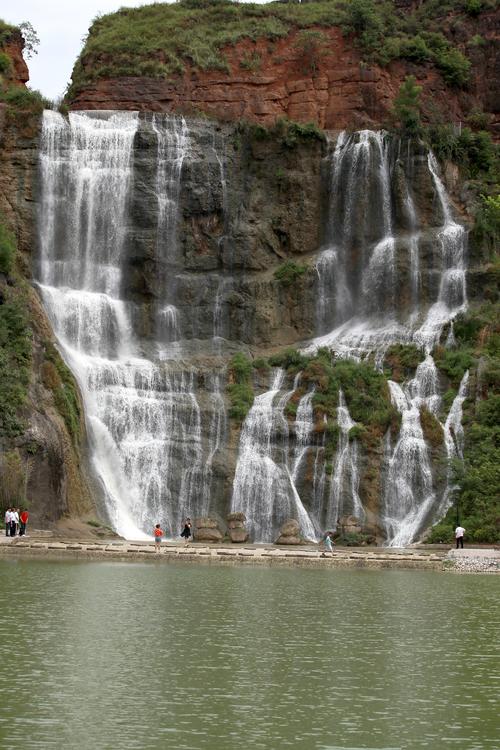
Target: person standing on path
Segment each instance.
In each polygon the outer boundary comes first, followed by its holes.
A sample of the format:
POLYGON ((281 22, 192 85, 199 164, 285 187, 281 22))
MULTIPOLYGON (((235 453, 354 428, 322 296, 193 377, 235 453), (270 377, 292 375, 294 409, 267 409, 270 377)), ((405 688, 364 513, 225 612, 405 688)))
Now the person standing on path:
POLYGON ((192 535, 192 526, 191 519, 188 517, 185 522, 183 531, 181 533, 181 537, 185 538, 186 543, 189 543, 189 541, 192 535))
POLYGON ((24 536, 26 533, 26 529, 29 517, 29 512, 25 509, 24 508, 19 517, 20 521, 19 537, 20 536, 24 536))
POLYGON ((463 540, 465 532, 465 528, 461 527, 463 526, 458 525, 455 530, 456 545, 456 549, 460 548, 463 549, 464 547, 463 540))
POLYGON ((156 524, 154 530, 155 552, 160 554, 161 548, 162 537, 164 533, 162 529, 161 528, 160 524, 156 524))
POLYGON ((19 522, 19 516, 17 510, 12 507, 10 517, 10 536, 15 538, 19 522))
POLYGON ((10 529, 11 513, 12 509, 8 508, 5 513, 5 534, 8 538, 10 535, 10 529))
POLYGON ((325 550, 328 552, 332 553, 333 551, 333 541, 330 533, 327 533, 324 540, 325 550))

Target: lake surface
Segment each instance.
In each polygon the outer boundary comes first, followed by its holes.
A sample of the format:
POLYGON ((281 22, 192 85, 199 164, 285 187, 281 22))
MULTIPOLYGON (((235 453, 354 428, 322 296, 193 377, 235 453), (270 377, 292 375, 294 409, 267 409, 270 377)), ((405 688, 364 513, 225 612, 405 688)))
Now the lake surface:
POLYGON ((412 571, 353 571, 201 566, 186 564, 97 562, 1 561, 0 639, 4 650, 0 668, 0 742, 1 750, 67 748, 81 750, 233 749, 402 750, 461 748, 476 750, 499 747, 499 578, 412 571))

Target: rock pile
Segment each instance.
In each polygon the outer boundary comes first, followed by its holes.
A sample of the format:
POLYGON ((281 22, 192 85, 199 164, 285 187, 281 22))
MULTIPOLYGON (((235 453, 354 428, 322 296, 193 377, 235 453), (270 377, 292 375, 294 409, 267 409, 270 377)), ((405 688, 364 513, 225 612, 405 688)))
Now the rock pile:
POLYGON ((219 542, 223 540, 223 535, 218 527, 218 523, 213 519, 206 517, 195 518, 194 525, 194 541, 199 542, 219 542))
POLYGON ((303 540, 300 535, 300 527, 298 522, 293 519, 289 519, 282 525, 279 536, 275 543, 282 545, 292 545, 303 544, 303 540))
POLYGON ((249 534, 245 527, 246 517, 244 513, 238 512, 229 514, 227 517, 228 535, 232 543, 243 543, 248 541, 249 534))

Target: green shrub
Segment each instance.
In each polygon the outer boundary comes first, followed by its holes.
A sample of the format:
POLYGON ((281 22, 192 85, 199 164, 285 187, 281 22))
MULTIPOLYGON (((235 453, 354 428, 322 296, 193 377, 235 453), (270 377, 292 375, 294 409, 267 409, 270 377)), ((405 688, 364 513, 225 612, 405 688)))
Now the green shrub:
POLYGON ((384 359, 384 371, 388 377, 399 383, 403 382, 412 376, 418 366, 423 360, 425 355, 422 350, 412 344, 396 344, 390 346, 386 352, 384 359))
POLYGON ((478 17, 483 9, 483 4, 482 0, 465 0, 464 7, 467 14, 473 17, 478 17))
POLYGON ((260 69, 262 60, 259 54, 255 52, 248 55, 245 54, 240 60, 240 68, 254 72, 260 69))
POLYGON ((403 130, 411 135, 415 135, 419 133, 421 129, 420 116, 420 95, 422 90, 422 86, 417 86, 415 77, 411 75, 406 77, 404 83, 400 86, 397 97, 394 102, 394 113, 403 130))
POLYGON ((16 251, 16 241, 14 235, 4 224, 0 222, 0 273, 6 274, 10 274, 13 270, 16 251))
POLYGON ((47 373, 47 364, 48 364, 50 376, 45 378, 45 383, 52 391, 56 408, 63 418, 70 435, 76 445, 80 441, 81 433, 82 417, 79 397, 74 377, 54 345, 47 340, 44 344, 45 366, 45 373, 47 373))
POLYGON ((252 371, 252 361, 242 353, 238 351, 232 358, 229 365, 229 368, 236 382, 245 382, 250 379, 252 371))
POLYGON ((355 425, 349 430, 348 437, 349 441, 362 438, 366 432, 366 428, 362 425, 355 425))
POLYGON ((469 60, 457 49, 450 47, 446 49, 437 51, 434 56, 434 60, 436 65, 442 74, 445 81, 452 86, 458 87, 462 87, 469 82, 471 64, 469 60))
POLYGON ((268 361, 272 367, 280 367, 288 370, 293 369, 298 371, 304 368, 309 361, 307 357, 297 350, 292 348, 289 348, 278 354, 271 356, 268 361))
POLYGON ((252 362, 242 352, 238 352, 231 359, 229 365, 229 375, 230 381, 226 388, 229 398, 230 403, 229 416, 233 419, 242 422, 245 418, 252 405, 254 400, 254 396, 251 378, 252 376, 252 362))
POLYGON ((283 286, 287 287, 291 286, 301 277, 307 272, 307 266, 298 264, 291 260, 287 260, 273 272, 274 278, 280 282, 283 286))
POLYGON ((44 109, 52 107, 52 103, 48 100, 38 91, 29 89, 22 86, 10 86, 6 91, 0 92, 0 100, 5 102, 11 110, 36 113, 41 113, 44 109))
POLYGON ((252 367, 257 370, 259 371, 266 372, 270 370, 270 366, 268 362, 265 358, 261 357, 256 359, 252 361, 252 367))
POLYGON ((12 63, 11 59, 8 54, 0 50, 0 74, 4 74, 9 72, 12 67, 12 63))
POLYGON ((20 411, 27 398, 32 352, 32 343, 29 325, 27 296, 23 290, 3 285, 0 289, 1 294, 0 315, 0 434, 10 438, 22 434, 24 427, 24 422, 20 415, 20 411))
POLYGON ((0 19, 0 46, 4 45, 11 38, 14 33, 19 31, 18 27, 11 25, 7 23, 0 19))
POLYGON ((420 421, 423 433, 426 440, 434 449, 442 447, 444 442, 444 434, 442 426, 438 420, 425 406, 421 406, 420 411, 420 421))
POLYGON ((371 0, 350 0, 344 7, 344 13, 341 25, 345 33, 349 34, 353 33, 357 35, 360 45, 368 51, 374 50, 382 38, 384 33, 384 21, 381 15, 379 7, 371 0))
POLYGON ((471 235, 471 240, 484 248, 490 248, 494 251, 498 248, 500 241, 500 194, 489 196, 481 195, 474 217, 475 220, 471 235))
POLYGON ((470 350, 464 349, 451 350, 440 347, 434 351, 434 357, 436 365, 440 371, 444 373, 451 383, 453 385, 457 387, 460 383, 466 370, 470 369, 474 361, 470 350))
POLYGON ((297 51, 303 67, 306 71, 313 75, 317 72, 321 58, 328 52, 328 38, 322 32, 315 30, 308 29, 300 31, 293 46, 297 51))
POLYGON ((247 383, 235 383, 227 385, 227 390, 230 402, 229 416, 233 419, 242 422, 253 405, 254 395, 251 385, 247 383))
POLYGON ((494 143, 489 133, 482 131, 474 133, 468 128, 463 128, 459 133, 450 125, 433 125, 426 130, 426 140, 439 160, 450 160, 460 164, 465 175, 471 177, 476 177, 480 175, 494 175, 498 169, 499 157, 499 148, 494 143))
POLYGON ((487 131, 486 130, 489 124, 489 116, 483 111, 477 108, 473 108, 467 118, 467 122, 473 130, 487 131))

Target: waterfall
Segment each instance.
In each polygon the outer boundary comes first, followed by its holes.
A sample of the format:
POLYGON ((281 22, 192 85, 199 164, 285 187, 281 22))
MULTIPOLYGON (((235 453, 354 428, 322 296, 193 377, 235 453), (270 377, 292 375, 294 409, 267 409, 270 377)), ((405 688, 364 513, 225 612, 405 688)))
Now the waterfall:
MULTIPOLYGON (((175 292, 175 277, 172 273, 173 268, 180 266, 180 260, 176 256, 177 215, 182 167, 189 145, 188 130, 184 118, 153 114, 152 125, 157 141, 157 149, 155 190, 158 206, 158 213, 156 237, 156 253, 161 271, 158 282, 167 299, 172 299, 175 292)), ((157 313, 157 335, 159 340, 167 343, 181 338, 181 329, 178 309, 171 303, 165 305, 160 302, 157 313)))
POLYGON ((428 352, 438 343, 444 326, 466 307, 466 274, 465 263, 467 236, 467 231, 453 220, 449 201, 443 184, 439 176, 439 167, 433 154, 429 151, 428 158, 428 167, 431 174, 440 206, 443 216, 443 225, 438 235, 441 254, 441 274, 437 301, 432 305, 422 326, 415 334, 415 340, 422 344, 428 352))
POLYGON ((249 528, 255 541, 273 541, 277 537, 280 525, 289 518, 297 518, 303 537, 315 540, 314 526, 299 496, 289 466, 288 424, 283 411, 294 390, 282 392, 285 379, 285 371, 279 367, 273 375, 268 391, 256 397, 242 427, 231 505, 232 512, 245 512, 249 528))
POLYGON ((450 206, 435 157, 429 151, 427 163, 444 224, 435 232, 435 242, 439 249, 439 284, 436 298, 427 311, 419 294, 421 271, 418 218, 407 180, 403 200, 410 232, 397 241, 405 247, 409 262, 409 297, 412 303, 405 308, 399 302, 404 296, 398 286, 397 253, 401 252, 394 237, 393 197, 391 193, 393 162, 390 137, 383 132, 361 131, 350 135, 340 134, 328 162, 330 172, 329 209, 325 246, 319 255, 316 267, 318 279, 317 324, 319 334, 305 350, 311 352, 325 346, 335 350, 337 355, 358 359, 373 351, 380 355, 393 343, 415 343, 429 353, 439 340, 443 329, 466 305, 465 276, 466 230, 454 221, 450 206))
POLYGON ((139 121, 137 113, 70 113, 68 121, 56 112, 44 113, 40 158, 42 196, 39 222, 40 244, 39 287, 63 355, 78 380, 85 406, 93 468, 103 490, 108 516, 114 528, 127 538, 146 538, 157 521, 172 534, 178 535, 183 516, 207 513, 210 495, 211 462, 220 445, 224 412, 218 381, 214 384, 210 406, 214 405, 208 439, 204 438, 204 417, 197 394, 197 375, 191 366, 143 357, 140 338, 135 336, 136 304, 123 295, 123 279, 127 250, 127 216, 134 186, 133 147, 139 128, 146 128, 157 143, 155 194, 157 205, 156 258, 160 272, 157 318, 157 344, 180 338, 180 328, 170 273, 177 263, 176 236, 180 177, 188 143, 187 126, 183 119, 155 115, 151 121, 139 121))
POLYGON ((416 533, 423 525, 435 502, 429 453, 424 437, 420 421, 420 412, 416 400, 409 397, 409 388, 404 390, 395 382, 389 381, 390 390, 393 403, 401 413, 402 419, 398 440, 390 458, 383 502, 383 521, 389 546, 402 547, 413 541, 416 533))
POLYGON ((448 463, 447 470, 447 480, 446 487, 437 516, 440 517, 445 514, 451 504, 453 495, 457 488, 453 481, 453 467, 452 463, 454 459, 463 460, 463 449, 464 433, 462 423, 463 408, 463 403, 466 397, 469 377, 468 370, 464 375, 461 381, 458 393, 453 402, 444 425, 444 437, 448 463))
POLYGON ((347 407, 342 389, 339 389, 339 402, 337 410, 337 421, 339 429, 339 437, 336 456, 330 490, 330 497, 327 510, 326 525, 327 529, 336 529, 340 517, 344 515, 354 515, 360 520, 364 520, 365 514, 359 495, 359 456, 357 440, 350 439, 350 430, 358 424, 352 420, 347 407))
POLYGON ((313 408, 312 402, 315 391, 313 388, 300 399, 297 409, 295 421, 295 436, 296 442, 293 466, 291 473, 294 484, 296 483, 302 463, 310 446, 310 440, 314 429, 313 408))
POLYGON ((441 405, 437 368, 432 357, 428 355, 417 369, 414 378, 402 388, 396 383, 389 381, 393 403, 401 413, 402 421, 399 437, 393 452, 388 455, 388 475, 384 497, 384 521, 388 542, 392 546, 403 546, 415 540, 432 519, 441 517, 450 505, 450 498, 453 491, 451 462, 453 458, 462 456, 463 429, 461 424, 462 416, 462 405, 465 398, 469 373, 465 374, 446 420, 442 425, 448 464, 445 489, 440 499, 434 489, 429 453, 424 437, 420 421, 420 409, 423 405, 437 418, 441 405))

